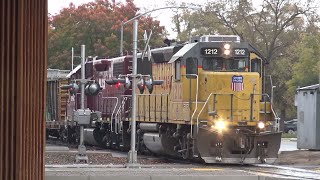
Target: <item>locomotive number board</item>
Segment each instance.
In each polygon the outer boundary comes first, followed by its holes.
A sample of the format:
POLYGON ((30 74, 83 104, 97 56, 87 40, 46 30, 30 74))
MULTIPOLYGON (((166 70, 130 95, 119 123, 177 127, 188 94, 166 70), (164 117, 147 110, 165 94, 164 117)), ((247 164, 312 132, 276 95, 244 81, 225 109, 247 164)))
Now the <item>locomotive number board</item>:
MULTIPOLYGON (((224 49, 218 48, 213 48, 209 47, 207 48, 201 48, 200 50, 201 55, 208 56, 222 56, 224 55, 223 52, 224 49)), ((248 50, 245 48, 236 48, 232 49, 231 57, 232 56, 239 57, 248 56, 248 50)))
POLYGON ((209 48, 201 48, 201 54, 207 56, 219 56, 221 55, 221 51, 220 48, 213 48, 207 47, 209 48))
POLYGON ((233 50, 233 55, 236 56, 248 56, 248 50, 245 48, 236 48, 234 49, 233 50))

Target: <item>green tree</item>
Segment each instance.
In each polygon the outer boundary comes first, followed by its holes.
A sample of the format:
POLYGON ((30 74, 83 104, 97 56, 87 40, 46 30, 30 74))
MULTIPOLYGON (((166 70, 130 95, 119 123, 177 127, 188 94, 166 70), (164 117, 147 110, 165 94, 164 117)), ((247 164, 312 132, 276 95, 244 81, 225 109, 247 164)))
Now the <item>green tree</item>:
POLYGON ((320 67, 319 69, 320 61, 320 33, 315 34, 317 35, 312 35, 308 34, 304 35, 302 43, 299 44, 296 49, 297 52, 300 52, 300 56, 298 58, 298 62, 293 65, 293 74, 292 79, 288 82, 289 90, 294 92, 295 89, 299 86, 301 87, 315 84, 319 83, 319 79, 320 67))
MULTIPOLYGON (((120 37, 120 32, 121 22, 129 19, 137 15, 138 8, 134 5, 133 0, 127 0, 125 4, 115 4, 106 0, 95 0, 97 1, 84 4, 77 7, 71 3, 68 8, 61 10, 59 14, 53 16, 49 15, 49 30, 48 34, 49 40, 48 44, 49 48, 48 53, 48 64, 49 68, 71 69, 71 48, 75 47, 75 53, 79 55, 80 53, 80 47, 82 44, 86 45, 86 56, 113 57, 119 55, 120 37)), ((158 46, 163 44, 162 40, 164 39, 164 27, 160 26, 158 21, 153 20, 150 16, 144 16, 139 19, 139 39, 142 39, 144 30, 153 31, 153 39, 150 43, 154 46, 158 46)), ((130 53, 132 48, 132 24, 129 24, 124 27, 124 53, 130 53)), ((139 43, 141 50, 144 43, 139 43)))

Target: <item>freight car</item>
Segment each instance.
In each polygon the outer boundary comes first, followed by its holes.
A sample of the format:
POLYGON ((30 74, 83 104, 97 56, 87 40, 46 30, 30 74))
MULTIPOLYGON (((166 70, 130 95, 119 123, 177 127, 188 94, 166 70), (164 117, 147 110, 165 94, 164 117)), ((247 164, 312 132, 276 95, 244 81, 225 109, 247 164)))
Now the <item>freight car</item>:
POLYGON ((69 94, 68 90, 62 89, 58 87, 66 85, 70 82, 66 75, 71 72, 69 70, 47 69, 47 83, 46 112, 46 135, 47 137, 51 136, 60 138, 64 138, 65 128, 68 124, 67 117, 67 107, 69 98, 69 94))
POLYGON ((181 157, 185 159, 201 159, 207 163, 271 163, 276 160, 281 140, 281 132, 276 131, 279 120, 274 110, 267 90, 265 70, 266 61, 260 53, 249 43, 241 41, 238 36, 217 36, 207 35, 186 44, 164 47, 151 50, 151 59, 145 58, 138 54, 138 74, 141 74, 138 84, 139 88, 130 87, 130 79, 124 75, 132 71, 127 71, 131 66, 132 57, 127 56, 104 60, 104 64, 110 64, 104 68, 99 68, 99 63, 93 62, 93 78, 100 82, 104 90, 97 96, 93 97, 95 104, 90 109, 102 111, 102 118, 95 122, 95 128, 90 130, 94 140, 100 145, 117 148, 128 148, 130 143, 130 118, 131 110, 130 91, 135 90, 141 93, 137 95, 137 150, 141 152, 150 152, 181 157), (160 87, 152 85, 155 80, 164 80, 160 87), (105 103, 107 98, 114 99, 115 103, 105 103), (119 71, 115 71, 119 65, 119 71), (125 64, 126 58, 129 63, 125 64), (105 82, 112 85, 108 86, 105 82))

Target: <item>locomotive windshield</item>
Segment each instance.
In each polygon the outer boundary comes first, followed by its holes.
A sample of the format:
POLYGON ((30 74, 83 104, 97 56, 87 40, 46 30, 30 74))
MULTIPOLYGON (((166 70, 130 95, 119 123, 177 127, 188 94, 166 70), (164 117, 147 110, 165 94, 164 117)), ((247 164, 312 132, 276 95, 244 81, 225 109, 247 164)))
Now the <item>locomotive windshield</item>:
POLYGON ((246 69, 246 58, 242 58, 226 59, 219 57, 209 57, 207 58, 203 58, 203 62, 202 66, 203 70, 212 71, 231 71, 244 72, 246 69))

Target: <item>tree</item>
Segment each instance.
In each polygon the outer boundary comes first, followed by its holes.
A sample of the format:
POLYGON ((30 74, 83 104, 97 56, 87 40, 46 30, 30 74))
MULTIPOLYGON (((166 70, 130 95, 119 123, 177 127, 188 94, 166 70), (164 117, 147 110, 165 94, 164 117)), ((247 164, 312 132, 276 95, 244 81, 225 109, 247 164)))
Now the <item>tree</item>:
POLYGON ((298 86, 302 87, 319 83, 320 65, 320 32, 315 35, 305 34, 302 43, 301 43, 297 46, 296 51, 300 52, 300 56, 298 58, 298 62, 293 65, 293 70, 294 72, 292 78, 288 83, 289 89, 291 91, 295 90, 298 86))
MULTIPOLYGON (((137 15, 138 8, 134 5, 133 0, 127 0, 125 5, 121 3, 117 4, 104 0, 95 0, 97 1, 84 4, 77 7, 71 3, 68 8, 64 8, 60 13, 54 16, 49 16, 49 30, 48 35, 49 39, 48 64, 49 68, 70 69, 71 65, 71 47, 75 47, 76 54, 80 55, 80 46, 85 43, 86 47, 86 56, 113 57, 119 55, 120 37, 120 32, 121 22, 129 19, 137 15)), ((154 46, 162 45, 162 39, 164 39, 164 27, 159 26, 159 21, 154 20, 149 16, 141 17, 139 21, 139 39, 142 39, 144 30, 153 31, 153 39, 150 43, 154 46)), ((124 53, 131 53, 132 45, 132 25, 130 23, 124 27, 124 53)), ((143 43, 139 43, 142 50, 143 43)))
MULTIPOLYGON (((240 0, 236 1, 232 0, 228 0, 224 1, 218 1, 207 3, 205 7, 202 10, 191 13, 186 10, 180 17, 179 23, 175 25, 187 24, 188 26, 184 30, 190 34, 192 31, 196 34, 232 34, 239 35, 241 39, 249 42, 259 48, 269 62, 276 58, 287 45, 292 43, 281 40, 282 35, 293 28, 303 27, 304 23, 303 17, 307 16, 308 17, 314 14, 316 15, 313 1, 308 1, 305 4, 299 1, 283 0, 264 0, 260 10, 255 9, 252 4, 247 0, 240 0)), ((180 34, 184 33, 179 26, 175 28, 181 30, 180 34)), ((178 21, 175 18, 174 21, 178 21)))

